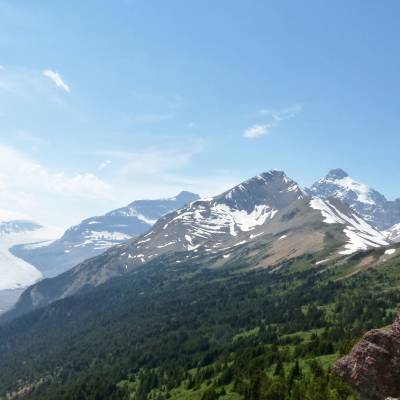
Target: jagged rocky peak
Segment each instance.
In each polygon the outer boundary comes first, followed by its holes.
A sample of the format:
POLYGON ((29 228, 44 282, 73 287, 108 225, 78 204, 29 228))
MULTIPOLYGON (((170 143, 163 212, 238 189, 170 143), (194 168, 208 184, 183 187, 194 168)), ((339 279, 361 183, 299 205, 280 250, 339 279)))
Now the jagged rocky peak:
POLYGON ((272 170, 256 176, 242 183, 214 198, 215 202, 223 203, 234 209, 243 210, 248 212, 252 212, 256 206, 267 205, 274 209, 281 209, 286 207, 294 201, 303 198, 306 194, 295 181, 288 177, 283 171, 276 170, 272 170))
POLYGON ((327 180, 339 180, 345 178, 349 176, 344 170, 340 168, 338 168, 330 170, 325 178, 327 180))
POLYGON ((400 397, 400 317, 399 315, 391 326, 385 328, 372 330, 366 333, 360 341, 354 346, 349 355, 342 358, 334 364, 333 371, 351 385, 359 394, 361 400, 381 400, 396 399, 400 397))

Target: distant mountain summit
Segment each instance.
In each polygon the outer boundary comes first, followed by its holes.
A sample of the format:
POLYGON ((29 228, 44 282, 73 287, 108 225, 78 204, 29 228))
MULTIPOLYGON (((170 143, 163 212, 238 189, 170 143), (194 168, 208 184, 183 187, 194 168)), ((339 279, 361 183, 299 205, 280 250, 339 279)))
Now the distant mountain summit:
POLYGON ((338 180, 346 178, 349 176, 347 172, 340 168, 338 168, 330 170, 325 178, 325 179, 330 180, 338 180))
POLYGON ((0 236, 16 233, 23 232, 33 231, 42 228, 42 225, 32 221, 16 220, 14 221, 0 221, 0 236))
POLYGON ((324 178, 313 184, 310 190, 311 194, 323 198, 334 197, 348 204, 352 210, 356 212, 377 229, 382 230, 386 229, 400 222, 400 199, 393 201, 388 201, 382 194, 366 185, 357 181, 352 178, 343 170, 338 168, 330 171, 324 178))
POLYGON ((86 259, 100 254, 111 247, 138 236, 145 232, 162 216, 198 199, 198 194, 182 191, 176 197, 156 200, 137 200, 124 207, 112 211, 102 216, 92 217, 84 220, 79 224, 68 229, 61 238, 49 244, 39 246, 32 244, 12 247, 13 254, 34 265, 40 270, 45 277, 53 277, 65 271, 86 259))

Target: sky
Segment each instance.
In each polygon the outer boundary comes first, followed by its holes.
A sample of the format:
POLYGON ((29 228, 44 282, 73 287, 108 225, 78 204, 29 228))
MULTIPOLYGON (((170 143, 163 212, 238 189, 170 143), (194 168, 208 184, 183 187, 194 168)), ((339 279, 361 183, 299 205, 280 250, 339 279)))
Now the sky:
POLYGON ((308 186, 334 168, 341 167, 356 179, 370 185, 392 199, 400 196, 400 95, 400 3, 396 0, 377 1, 263 0, 205 0, 201 1, 181 0, 71 0, 67 2, 46 1, 34 2, 0 0, 0 208, 27 215, 44 224, 66 227, 90 216, 98 215, 137 199, 173 196, 184 189, 206 196, 216 194, 263 171, 278 168, 304 186, 308 186))

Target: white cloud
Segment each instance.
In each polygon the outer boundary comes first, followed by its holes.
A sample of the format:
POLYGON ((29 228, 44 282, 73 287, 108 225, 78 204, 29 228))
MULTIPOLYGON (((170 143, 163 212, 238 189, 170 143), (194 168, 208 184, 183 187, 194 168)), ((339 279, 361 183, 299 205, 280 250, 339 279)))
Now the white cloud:
POLYGON ((253 139, 261 137, 267 135, 273 127, 275 125, 269 124, 262 124, 264 125, 259 124, 255 124, 245 130, 243 136, 250 139, 253 139))
POLYGON ((108 184, 89 172, 70 174, 63 172, 54 171, 41 165, 25 155, 11 147, 0 145, 0 208, 9 209, 44 218, 51 212, 45 207, 53 207, 53 214, 67 212, 67 210, 61 210, 61 203, 67 203, 71 201, 78 201, 108 200, 113 198, 113 192, 108 184))
POLYGON ((212 177, 203 175, 201 170, 189 173, 193 158, 203 149, 204 143, 200 138, 193 138, 181 144, 181 148, 164 148, 156 147, 140 149, 133 151, 109 151, 86 153, 86 157, 94 157, 98 162, 98 167, 103 164, 107 164, 107 181, 90 172, 69 173, 56 171, 40 163, 13 147, 0 145, 0 209, 11 210, 32 216, 33 220, 49 225, 68 227, 85 218, 95 215, 100 215, 129 203, 136 199, 170 197, 182 190, 189 190, 206 196, 218 194, 242 179, 230 171, 215 171, 212 177))
POLYGON ((112 163, 111 160, 108 159, 106 160, 100 164, 99 163, 98 170, 102 170, 104 169, 112 163))
POLYGON ((69 93, 71 92, 70 88, 64 81, 59 73, 55 71, 48 69, 47 69, 43 71, 43 75, 47 77, 59 88, 60 88, 69 93))
POLYGON ((165 136, 162 140, 166 143, 162 146, 155 144, 151 146, 129 150, 107 150, 91 153, 91 155, 100 156, 107 161, 101 161, 100 167, 105 163, 108 165, 112 164, 113 173, 130 178, 147 177, 152 176, 156 177, 181 170, 190 165, 195 155, 204 151, 205 143, 201 137, 190 137, 180 138, 178 145, 172 137, 165 136))
POLYGON ((201 169, 194 172, 189 172, 194 158, 203 151, 205 145, 203 139, 198 138, 187 138, 179 144, 180 148, 172 147, 168 148, 168 143, 163 147, 154 146, 129 151, 125 150, 87 152, 87 156, 110 160, 111 162, 107 168, 107 178, 113 185, 113 192, 116 198, 120 200, 120 205, 131 202, 135 199, 148 198, 158 198, 176 195, 180 190, 187 190, 206 195, 216 194, 231 186, 236 181, 232 176, 232 171, 215 171, 212 177, 203 175, 201 169))
POLYGON ((243 135, 245 138, 252 139, 260 138, 260 137, 268 135, 271 131, 271 130, 280 126, 281 122, 292 118, 302 111, 302 106, 299 104, 295 104, 295 105, 288 107, 280 109, 261 109, 258 113, 268 120, 261 124, 256 124, 250 127, 245 130, 243 135))

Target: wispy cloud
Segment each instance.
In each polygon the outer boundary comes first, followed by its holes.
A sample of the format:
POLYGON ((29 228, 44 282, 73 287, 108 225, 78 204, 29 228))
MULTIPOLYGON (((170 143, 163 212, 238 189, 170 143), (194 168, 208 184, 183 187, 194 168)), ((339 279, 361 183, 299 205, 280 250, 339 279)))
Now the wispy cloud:
POLYGON ((134 199, 147 198, 156 198, 174 195, 182 190, 189 190, 207 196, 217 194, 232 186, 240 179, 230 171, 222 171, 216 170, 212 177, 203 175, 201 169, 194 174, 190 172, 195 159, 205 148, 204 141, 200 138, 192 138, 179 144, 179 148, 163 146, 155 146, 130 150, 98 151, 87 154, 93 157, 110 160, 107 169, 107 178, 113 185, 113 191, 118 199, 126 199, 127 203, 134 199))
POLYGON ((79 222, 74 218, 87 216, 100 204, 107 204, 115 202, 115 191, 111 184, 101 179, 90 171, 78 171, 73 173, 55 169, 44 165, 25 153, 13 147, 0 144, 0 208, 18 211, 32 216, 35 220, 50 224, 59 224, 67 226, 74 222, 79 222))
POLYGON ((276 125, 272 124, 255 124, 245 130, 243 136, 247 138, 252 139, 258 138, 266 135, 270 133, 270 130, 276 125))
POLYGON ((98 169, 98 170, 102 170, 108 167, 112 162, 112 161, 108 159, 103 162, 99 164, 98 169))
POLYGON ((294 117, 302 111, 302 107, 299 103, 292 106, 279 109, 261 109, 258 114, 264 118, 265 122, 253 125, 244 130, 243 137, 250 139, 256 139, 268 135, 272 129, 279 127, 282 122, 286 120, 290 119, 294 117))
POLYGON ((111 198, 110 186, 90 172, 86 172, 69 175, 61 171, 53 171, 32 160, 31 158, 9 146, 0 145, 0 194, 4 191, 14 191, 17 193, 22 190, 34 193, 45 192, 83 198, 111 198))
POLYGON ((22 67, 7 67, 0 71, 0 109, 5 109, 9 108, 11 112, 15 106, 21 106, 21 103, 29 104, 29 107, 42 110, 45 104, 49 104, 59 106, 64 104, 65 97, 63 94, 66 90, 70 92, 70 88, 63 80, 62 83, 58 81, 58 87, 53 79, 46 75, 40 70, 30 69, 22 67), (49 79, 52 84, 49 84, 49 79))
POLYGON ((47 69, 43 71, 43 75, 47 77, 59 88, 69 93, 71 92, 70 88, 67 83, 66 83, 58 72, 48 69, 47 69))
POLYGON ((268 116, 270 117, 277 122, 286 120, 294 117, 301 112, 303 108, 300 104, 295 104, 295 105, 288 107, 280 109, 261 109, 260 112, 261 115, 268 116))
POLYGON ((156 177, 184 169, 192 162, 194 157, 205 150, 205 142, 203 138, 198 136, 189 136, 179 138, 179 143, 170 136, 163 136, 164 145, 160 145, 159 142, 154 144, 127 150, 125 148, 121 149, 106 150, 89 153, 92 156, 101 157, 101 167, 110 166, 114 173, 125 176, 130 179, 135 177, 135 179, 144 177, 146 179, 152 176, 156 177))
POLYGON ((157 148, 147 148, 134 151, 110 151, 102 152, 102 154, 110 158, 108 165, 112 162, 118 174, 130 178, 156 176, 159 174, 163 174, 178 170, 187 165, 191 162, 195 151, 188 150, 184 151, 165 150, 157 148))

